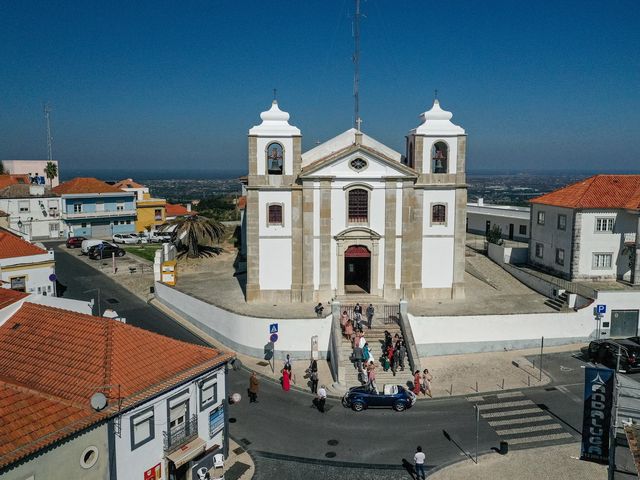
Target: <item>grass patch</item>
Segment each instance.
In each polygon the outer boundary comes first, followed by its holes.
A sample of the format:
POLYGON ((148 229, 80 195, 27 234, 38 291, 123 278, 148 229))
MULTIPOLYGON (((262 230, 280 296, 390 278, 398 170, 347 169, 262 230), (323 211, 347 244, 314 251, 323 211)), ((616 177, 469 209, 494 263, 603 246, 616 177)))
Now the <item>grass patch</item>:
POLYGON ((142 244, 136 245, 123 246, 124 250, 131 254, 138 256, 146 260, 154 262, 155 253, 158 249, 162 248, 162 244, 142 244))

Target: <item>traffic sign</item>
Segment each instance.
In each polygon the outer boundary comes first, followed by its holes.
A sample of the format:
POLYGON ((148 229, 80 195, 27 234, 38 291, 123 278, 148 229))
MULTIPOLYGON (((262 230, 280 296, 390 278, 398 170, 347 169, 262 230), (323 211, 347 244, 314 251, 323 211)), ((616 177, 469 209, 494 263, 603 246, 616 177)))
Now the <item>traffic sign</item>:
POLYGON ((278 335, 277 333, 273 333, 272 335, 271 333, 270 340, 273 344, 274 343, 278 340, 278 335))
POLYGON ((601 314, 605 314, 606 312, 606 305, 600 304, 596 306, 596 313, 600 315, 601 314))
POLYGON ((276 323, 272 324, 270 324, 269 329, 269 333, 272 334, 278 333, 278 324, 276 323))

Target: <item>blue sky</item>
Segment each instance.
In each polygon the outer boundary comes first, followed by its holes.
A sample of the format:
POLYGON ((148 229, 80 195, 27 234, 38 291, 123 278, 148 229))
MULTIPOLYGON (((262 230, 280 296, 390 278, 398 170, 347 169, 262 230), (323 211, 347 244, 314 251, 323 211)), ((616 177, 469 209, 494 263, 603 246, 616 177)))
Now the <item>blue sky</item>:
MULTIPOLYGON (((215 170, 243 171, 246 167, 246 133, 272 101, 272 89, 277 87, 280 106, 291 114, 291 122, 302 130, 305 150, 347 129, 353 124, 351 0, 298 1, 96 2, 50 1, 32 2, 26 0, 0 2, 0 158, 47 158, 42 102, 51 102, 55 157, 62 169, 215 170)), ((418 115, 430 107, 436 87, 443 107, 454 113, 454 122, 463 126, 469 135, 468 170, 549 170, 640 172, 640 12, 637 1, 426 1, 363 0, 361 106, 364 132, 397 150, 404 151, 404 134, 418 124, 418 115)))

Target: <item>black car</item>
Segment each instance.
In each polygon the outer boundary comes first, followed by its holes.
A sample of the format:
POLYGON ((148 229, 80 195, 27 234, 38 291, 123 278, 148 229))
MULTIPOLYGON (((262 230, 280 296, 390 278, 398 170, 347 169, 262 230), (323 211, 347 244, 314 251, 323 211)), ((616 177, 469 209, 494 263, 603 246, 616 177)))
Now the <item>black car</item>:
POLYGON ((390 407, 398 411, 402 411, 414 405, 416 401, 416 395, 406 388, 400 385, 385 385, 381 393, 366 386, 352 387, 343 397, 342 402, 344 406, 358 412, 371 407, 390 407))
POLYGON ((633 336, 635 337, 630 337, 626 339, 636 344, 640 345, 640 336, 633 336))
POLYGON ((607 339, 591 341, 586 352, 589 361, 600 363, 612 369, 616 369, 618 362, 618 353, 620 353, 619 366, 619 370, 623 372, 629 372, 640 371, 640 345, 628 339, 613 340, 607 339))
POLYGON ((91 247, 88 253, 89 258, 94 259, 100 259, 111 258, 114 253, 116 257, 121 257, 126 254, 125 250, 121 249, 121 248, 111 244, 105 242, 101 244, 91 247))

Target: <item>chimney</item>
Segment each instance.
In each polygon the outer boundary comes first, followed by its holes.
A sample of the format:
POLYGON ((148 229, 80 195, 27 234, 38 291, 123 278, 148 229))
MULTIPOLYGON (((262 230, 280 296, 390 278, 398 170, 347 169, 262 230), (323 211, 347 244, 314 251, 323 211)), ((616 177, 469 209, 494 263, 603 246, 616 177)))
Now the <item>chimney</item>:
POLYGON ((479 199, 478 197, 477 205, 480 206, 484 206, 484 200, 481 196, 479 199))
POLYGON ((186 204, 186 207, 189 212, 193 211, 192 210, 192 205, 193 204, 190 203, 186 204))

